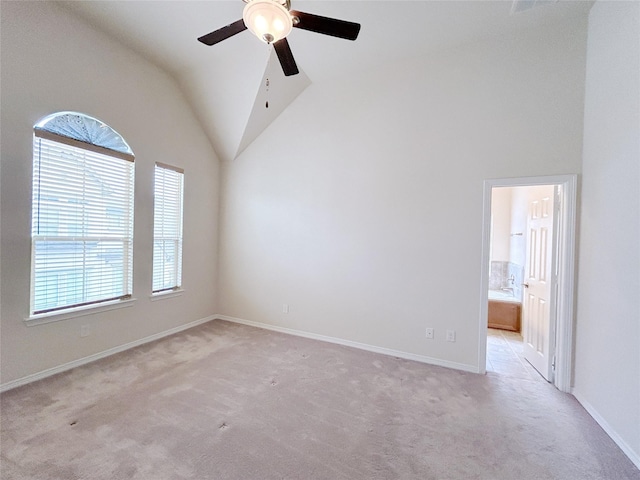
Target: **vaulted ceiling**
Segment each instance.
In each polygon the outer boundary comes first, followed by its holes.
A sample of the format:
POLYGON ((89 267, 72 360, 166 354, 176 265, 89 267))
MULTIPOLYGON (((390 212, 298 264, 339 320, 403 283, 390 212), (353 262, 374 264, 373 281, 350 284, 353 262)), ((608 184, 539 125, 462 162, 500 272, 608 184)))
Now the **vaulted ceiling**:
POLYGON ((285 77, 271 48, 246 31, 211 47, 199 43, 196 38, 242 18, 243 0, 177 1, 63 1, 58 2, 82 17, 96 28, 116 38, 154 63, 175 78, 221 159, 230 161, 239 154, 310 84, 335 79, 348 82, 352 72, 374 70, 380 67, 485 38, 502 36, 575 17, 586 17, 593 1, 553 0, 518 0, 516 5, 523 12, 511 14, 513 1, 504 0, 438 1, 319 1, 293 0, 292 9, 357 22, 362 25, 359 38, 354 42, 296 29, 287 37, 301 73, 295 76, 285 77))

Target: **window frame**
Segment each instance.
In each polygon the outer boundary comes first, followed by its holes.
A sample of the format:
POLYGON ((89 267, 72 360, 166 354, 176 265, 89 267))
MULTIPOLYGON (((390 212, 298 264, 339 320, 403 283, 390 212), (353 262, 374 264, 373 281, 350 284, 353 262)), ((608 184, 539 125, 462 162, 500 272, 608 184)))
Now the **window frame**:
POLYGON ((184 188, 185 174, 183 168, 161 162, 155 162, 154 169, 154 210, 153 231, 151 299, 169 298, 180 295, 184 292, 183 285, 183 264, 184 254, 183 250, 184 238, 184 188), (175 244, 175 256, 178 260, 173 267, 169 285, 158 286, 156 282, 159 277, 157 269, 162 268, 166 271, 166 265, 165 261, 157 262, 157 241, 169 241, 175 244), (174 189, 176 196, 169 200, 179 210, 174 218, 176 221, 168 224, 164 220, 168 215, 164 208, 166 204, 163 198, 159 200, 158 179, 158 173, 164 170, 163 175, 178 175, 178 183, 169 187, 174 189), (161 237, 157 235, 160 221, 163 232, 165 226, 178 235, 165 235, 161 237), (162 199, 162 207, 159 204, 162 199), (162 213, 158 209, 163 208, 162 213), (160 212, 162 217, 158 218, 160 212))
MULTIPOLYGON (((37 123, 33 129, 32 187, 30 240, 31 247, 29 315, 25 320, 29 325, 51 322, 112 309, 131 306, 135 300, 133 296, 133 258, 135 182, 134 154, 124 140, 109 126, 90 116, 74 112, 59 112, 48 116, 37 123), (37 273, 51 271, 51 253, 44 254, 44 265, 37 258, 37 243, 54 246, 59 242, 72 242, 83 247, 82 260, 78 263, 68 251, 62 258, 69 270, 69 274, 81 275, 81 282, 72 286, 73 294, 79 301, 61 301, 57 298, 48 306, 38 302, 39 295, 47 295, 45 286, 37 286, 37 273), (82 172, 83 178, 80 190, 75 183, 76 195, 80 194, 81 198, 90 198, 96 203, 83 205, 78 209, 82 214, 65 212, 64 207, 44 209, 40 194, 44 190, 59 196, 56 201, 68 194, 70 199, 74 198, 72 183, 45 179, 47 173, 51 175, 65 164, 64 154, 77 155, 78 161, 99 160, 98 173, 83 166, 72 173, 82 172), (102 130, 118 140, 117 150, 63 135, 55 131, 65 116, 102 130), (121 259, 122 265, 115 269, 111 266, 111 275, 104 275, 105 268, 98 268, 98 274, 93 274, 93 285, 89 279, 97 266, 85 258, 89 242, 114 243, 121 256, 116 258, 116 263, 121 259), (115 172, 120 176, 116 185, 124 188, 124 192, 115 203, 87 189, 84 177, 89 172, 100 181, 115 172), (43 224, 48 225, 47 219, 41 219, 40 215, 42 211, 57 218, 64 213, 72 218, 65 226, 73 231, 53 234, 47 231, 43 234, 35 233, 43 224), (106 221, 114 205, 122 209, 125 222, 121 228, 122 235, 109 235, 109 225, 99 224, 106 221), (95 204, 101 206, 105 219, 97 220, 86 213, 86 208, 95 208, 95 204), (46 169, 41 172, 45 160, 43 151, 60 147, 61 155, 46 153, 46 169), (108 165, 109 158, 119 163, 110 171, 108 165), (107 295, 102 290, 111 286, 115 295, 107 295), (89 232, 94 229, 99 225, 95 239, 89 232), (95 292, 91 292, 92 287, 98 288, 95 292), (123 276, 118 282, 118 274, 123 276)), ((60 223, 56 223, 56 229, 60 227, 60 223)), ((60 289, 56 285, 56 295, 60 289)))

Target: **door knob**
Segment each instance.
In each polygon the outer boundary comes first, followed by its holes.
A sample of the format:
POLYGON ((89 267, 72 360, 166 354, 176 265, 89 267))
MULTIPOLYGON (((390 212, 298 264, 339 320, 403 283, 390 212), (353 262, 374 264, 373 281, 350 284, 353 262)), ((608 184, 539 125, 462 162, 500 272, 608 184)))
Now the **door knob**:
POLYGON ((528 283, 524 283, 522 284, 525 288, 529 288, 529 284, 528 283))

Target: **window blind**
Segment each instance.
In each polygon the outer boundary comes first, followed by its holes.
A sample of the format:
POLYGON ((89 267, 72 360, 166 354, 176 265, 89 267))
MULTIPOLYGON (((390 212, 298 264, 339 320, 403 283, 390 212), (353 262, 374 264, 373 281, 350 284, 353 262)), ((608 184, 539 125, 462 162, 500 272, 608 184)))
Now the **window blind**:
POLYGON ((152 289, 153 293, 175 290, 181 287, 182 278, 183 212, 183 194, 184 172, 180 169, 159 163, 155 164, 154 201, 154 234, 153 257, 153 272, 152 289))
POLYGON ((35 134, 34 149, 32 203, 32 255, 31 314, 38 314, 95 303, 129 297, 132 292, 134 162, 40 137, 35 134))

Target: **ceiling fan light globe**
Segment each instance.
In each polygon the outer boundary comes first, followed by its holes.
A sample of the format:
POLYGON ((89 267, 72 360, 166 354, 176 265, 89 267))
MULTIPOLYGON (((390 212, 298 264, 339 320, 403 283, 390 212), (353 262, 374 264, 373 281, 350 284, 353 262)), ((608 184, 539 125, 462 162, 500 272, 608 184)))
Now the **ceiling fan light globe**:
POLYGON ((293 20, 287 9, 280 3, 276 0, 252 0, 245 5, 243 12, 243 20, 248 29, 257 37, 266 43, 273 43, 285 37, 291 32, 293 25, 293 20))
POLYGON ((255 20, 254 23, 256 30, 263 31, 267 31, 268 27, 268 25, 267 21, 263 15, 259 14, 255 16, 255 20))

